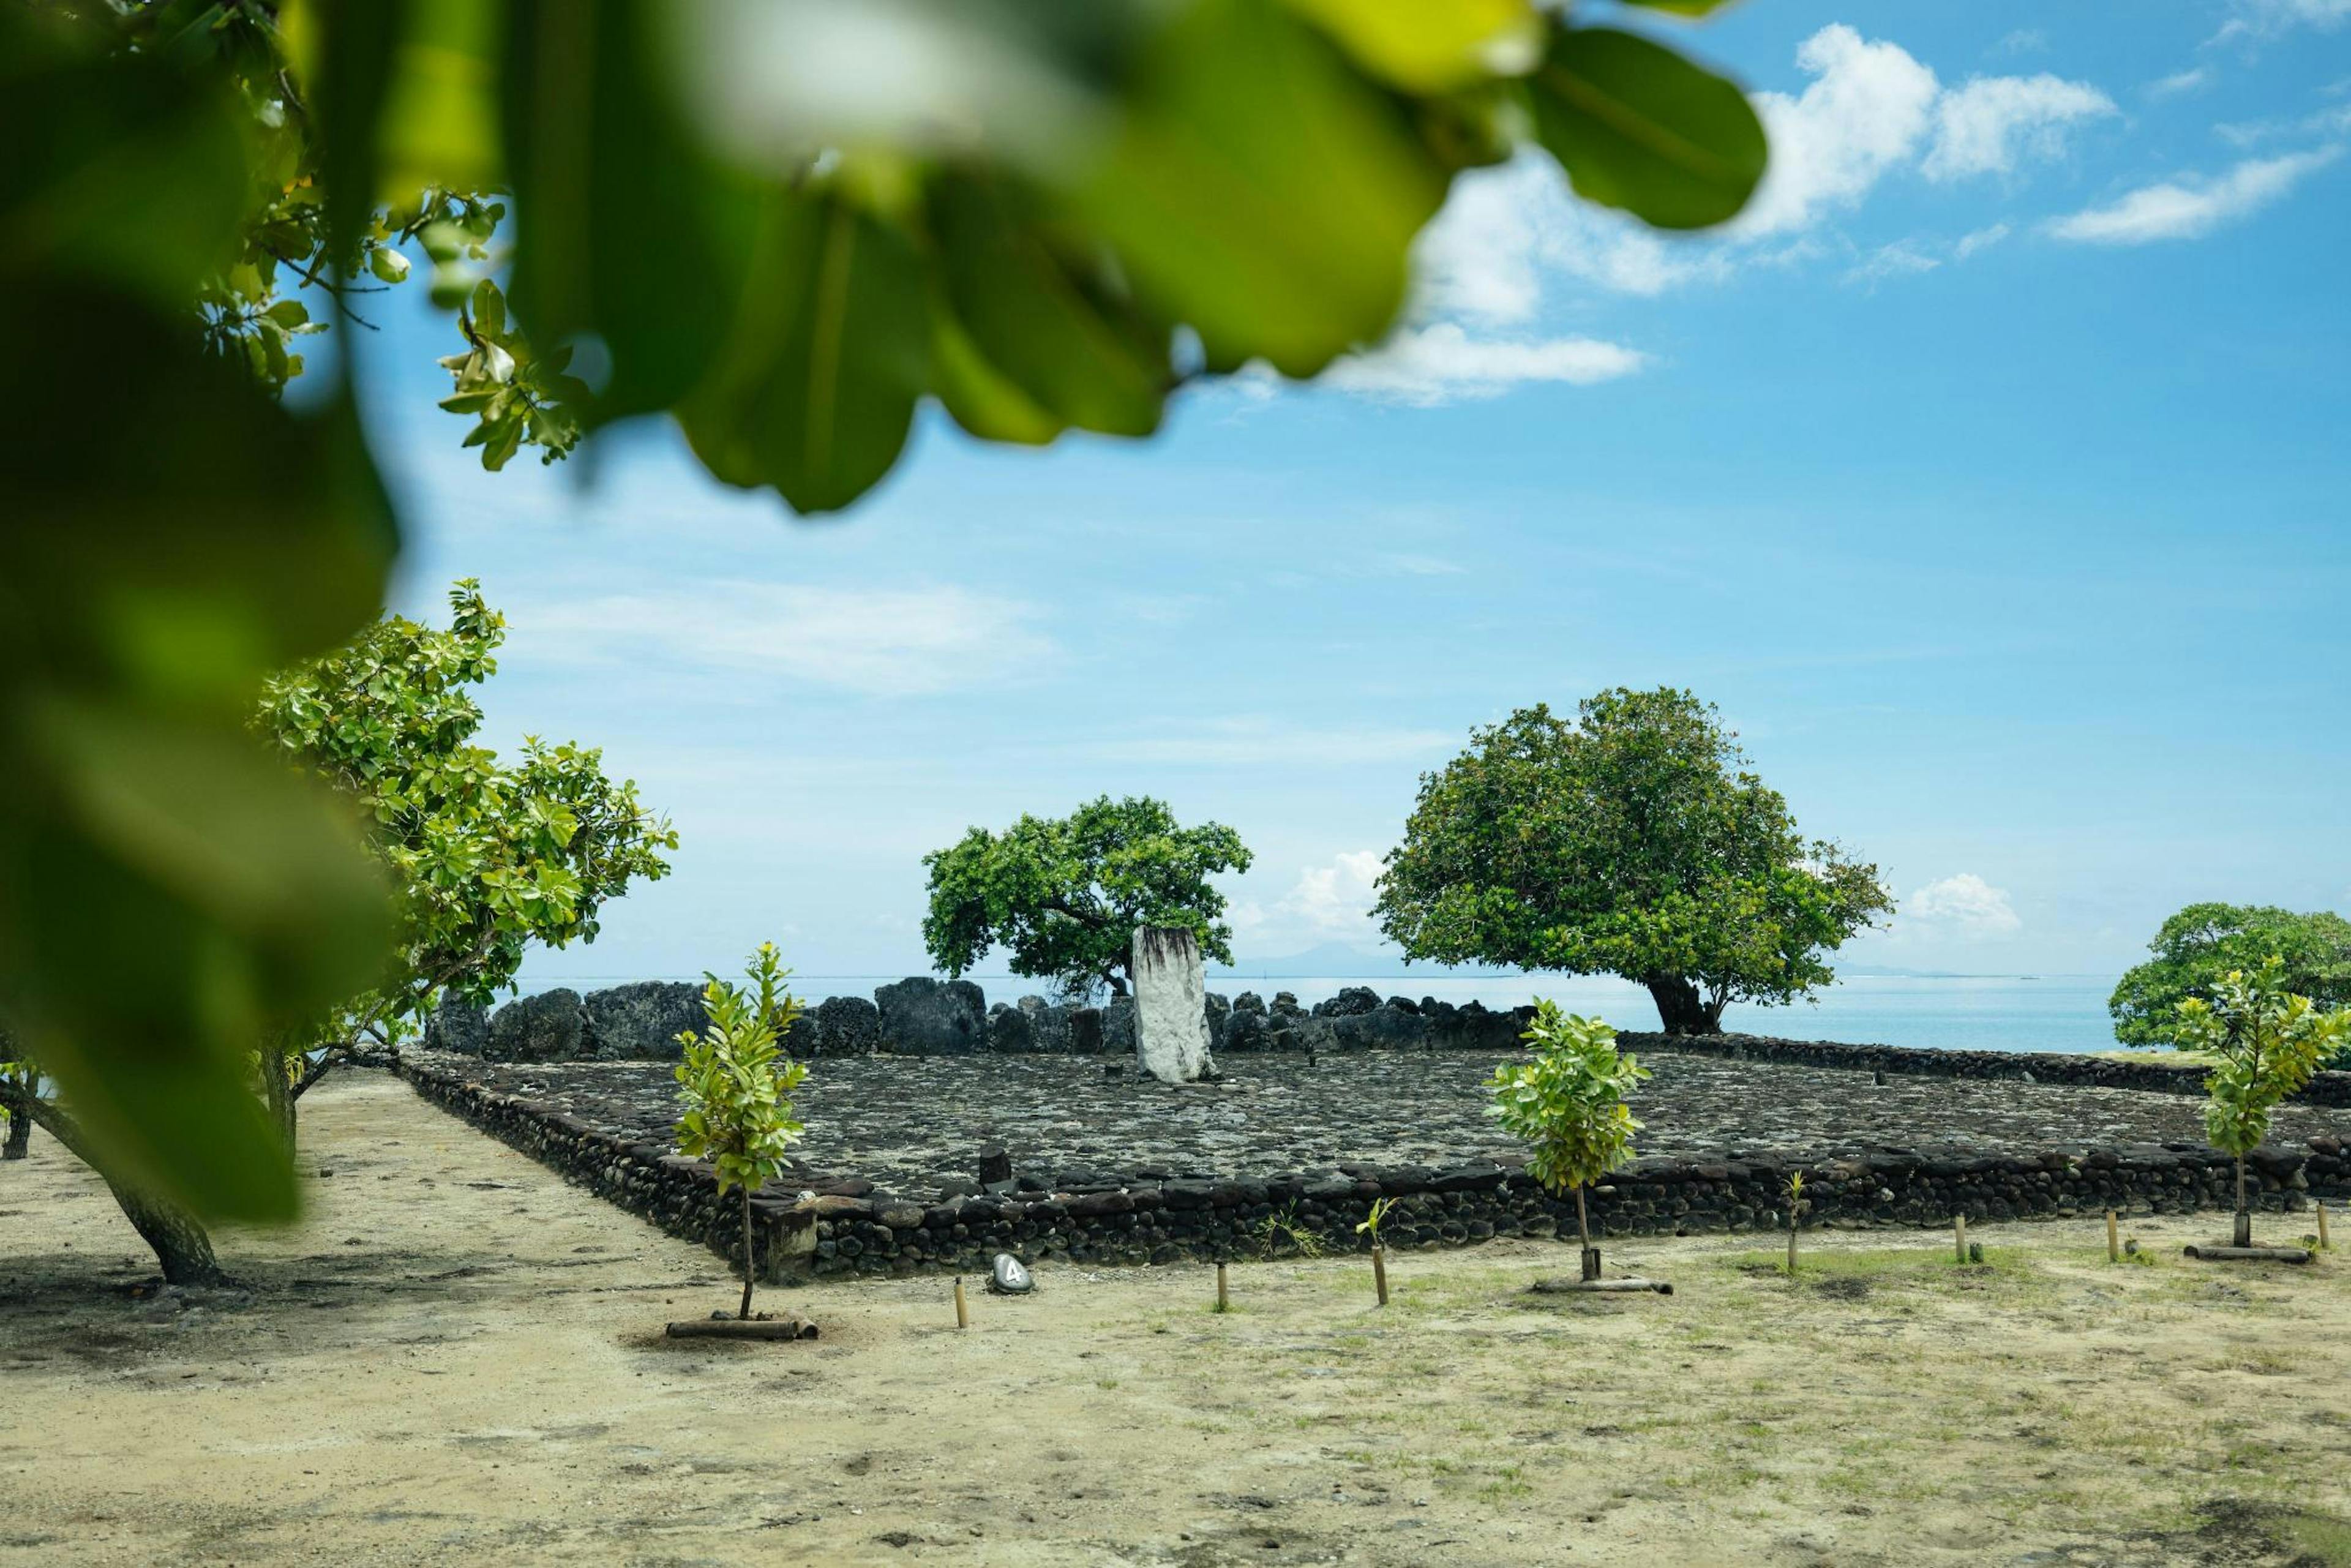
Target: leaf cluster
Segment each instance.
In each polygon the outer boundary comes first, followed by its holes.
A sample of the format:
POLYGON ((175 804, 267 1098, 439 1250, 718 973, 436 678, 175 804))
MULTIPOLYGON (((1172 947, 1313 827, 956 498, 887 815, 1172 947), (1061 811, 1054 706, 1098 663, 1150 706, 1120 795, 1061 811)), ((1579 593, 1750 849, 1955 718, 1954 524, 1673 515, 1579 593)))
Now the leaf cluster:
POLYGON ((2210 1143, 2222 1152, 2241 1157, 2258 1146, 2266 1135, 2273 1108, 2306 1083, 2321 1061, 2351 1042, 2351 1011, 2323 1012, 2309 998, 2291 992, 2283 961, 2273 955, 2253 969, 2230 971, 2211 986, 2211 997, 2189 997, 2178 1003, 2173 1040, 2181 1049, 2208 1053, 2216 1064, 2207 1078, 2206 1125, 2210 1143))
POLYGON ((1625 1103, 1625 1096, 1650 1074, 1633 1057, 1617 1051, 1614 1030, 1602 1019, 1562 1014, 1554 1002, 1539 999, 1535 1017, 1524 1036, 1532 1052, 1532 1061, 1499 1065, 1488 1086, 1493 1098, 1488 1113, 1528 1148, 1528 1173, 1547 1190, 1562 1193, 1598 1183, 1633 1156, 1632 1137, 1642 1126, 1625 1103))
POLYGON ((1386 932, 1412 958, 1501 964, 1528 969, 1692 981, 1720 998, 1786 1002, 1834 977, 1822 956, 1893 906, 1872 865, 1854 862, 1832 841, 1802 839, 1782 795, 1761 783, 1713 708, 1685 691, 1612 689, 1583 702, 1573 722, 1539 705, 1474 733, 1470 748, 1438 773, 1425 776, 1402 843, 1387 856, 1375 909, 1386 932))
POLYGON ((804 1009, 784 985, 789 977, 774 944, 762 944, 747 963, 748 989, 708 974, 703 999, 708 1021, 703 1032, 678 1035, 684 1057, 674 1071, 685 1107, 675 1128, 680 1153, 713 1164, 721 1194, 737 1186, 754 1191, 787 1168, 789 1148, 805 1131, 794 1115, 791 1094, 806 1078, 806 1064, 781 1057, 779 1043, 804 1009))
POLYGON ((1054 821, 1025 815, 1001 834, 974 827, 958 843, 927 855, 929 902, 923 930, 926 949, 942 970, 960 976, 995 946, 1007 949, 1013 973, 1053 979, 1067 995, 1084 995, 1104 983, 1121 990, 1130 966, 1133 932, 1144 925, 1192 930, 1204 956, 1230 963, 1230 927, 1221 920, 1228 900, 1207 880, 1214 874, 1248 870, 1252 857, 1233 829, 1214 821, 1186 829, 1161 800, 1102 796, 1054 821))
POLYGON ((2285 986, 2323 1011, 2351 1008, 2351 921, 2331 912, 2297 913, 2273 906, 2252 906, 2210 902, 2189 904, 2164 921, 2147 946, 2153 956, 2125 973, 2107 1001, 2118 1041, 2141 1048, 2179 1045, 2179 1003, 2193 997, 2211 1000, 2220 981, 2231 972, 2257 970, 2273 955, 2282 962, 2285 986))

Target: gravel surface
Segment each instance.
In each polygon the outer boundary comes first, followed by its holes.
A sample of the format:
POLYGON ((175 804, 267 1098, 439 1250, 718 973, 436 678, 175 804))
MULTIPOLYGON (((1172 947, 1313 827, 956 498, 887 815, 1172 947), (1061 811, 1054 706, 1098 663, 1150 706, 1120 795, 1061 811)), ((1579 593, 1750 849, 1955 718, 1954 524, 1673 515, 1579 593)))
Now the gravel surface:
MULTIPOLYGON (((810 1176, 860 1176, 884 1191, 928 1198, 950 1180, 971 1181, 980 1148, 1007 1148, 1017 1172, 1066 1189, 1114 1185, 1134 1176, 1259 1176, 1354 1163, 1445 1166, 1491 1156, 1510 1147, 1484 1115, 1483 1082, 1501 1057, 1482 1053, 1372 1052, 1308 1062, 1283 1057, 1226 1058, 1223 1083, 1178 1088, 1105 1073, 1102 1059, 1056 1057, 868 1058, 818 1061, 798 1097, 808 1133, 798 1151, 810 1176)), ((1642 1057, 1655 1075, 1636 1098, 1642 1155, 1681 1159, 1783 1154, 1812 1159, 1883 1149, 2022 1153, 2135 1143, 2203 1144, 2200 1098, 2132 1090, 1896 1075, 1879 1086, 1865 1072, 1650 1051, 1642 1057)), ((665 1142, 676 1114, 676 1086, 668 1065, 652 1063, 476 1064, 480 1080, 637 1139, 665 1142)), ((2324 1133, 2351 1138, 2351 1111, 2288 1104, 2275 1114, 2273 1141, 2294 1145, 2324 1133)))

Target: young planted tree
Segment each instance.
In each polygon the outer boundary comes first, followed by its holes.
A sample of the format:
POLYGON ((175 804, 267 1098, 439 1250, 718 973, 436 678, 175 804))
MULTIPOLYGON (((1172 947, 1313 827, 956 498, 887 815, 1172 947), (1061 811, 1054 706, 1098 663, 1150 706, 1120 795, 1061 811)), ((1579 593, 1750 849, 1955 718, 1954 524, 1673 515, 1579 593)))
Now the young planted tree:
POLYGON ((2178 1046, 2180 1002, 2192 997, 2211 1000, 2218 984, 2231 972, 2257 970, 2273 955, 2282 962, 2285 988, 2323 1012, 2351 1008, 2351 921, 2331 912, 2298 913, 2278 907, 2203 903, 2188 905, 2166 920, 2147 945, 2152 957, 2126 972, 2107 1002, 2117 1040, 2128 1046, 2178 1046))
POLYGON ((1534 1019, 1524 1035, 1534 1055, 1531 1061, 1499 1066, 1489 1084, 1494 1101, 1488 1113, 1529 1148, 1528 1173, 1553 1195, 1573 1192, 1586 1280, 1598 1274, 1587 1218, 1585 1190, 1633 1157, 1632 1135, 1642 1128, 1625 1101, 1628 1092, 1650 1076, 1633 1057, 1617 1051, 1614 1030, 1602 1019, 1562 1014, 1553 1001, 1539 1000, 1534 1019))
POLYGON ((2179 1002, 2175 1044, 2208 1055, 2216 1062, 2207 1080, 2206 1125, 2210 1143, 2234 1159, 2236 1200, 2232 1245, 2251 1247, 2251 1213, 2247 1196, 2246 1158, 2265 1138, 2274 1107, 2307 1082, 2321 1059, 2342 1047, 2351 1033, 2351 1011, 2321 1012, 2309 998, 2288 990, 2283 962, 2274 955, 2252 971, 2231 971, 2214 983, 2210 999, 2194 996, 2179 1002))
POLYGON ((1355 1226, 1356 1233, 1368 1236, 1374 1267, 1375 1293, 1378 1304, 1383 1307, 1388 1305, 1388 1290, 1384 1263, 1384 1249, 1380 1228, 1395 1202, 1388 1197, 1374 1198, 1365 1219, 1355 1226))
POLYGON ((1375 912, 1409 958, 1625 977, 1650 991, 1667 1033, 1715 1034, 1729 1000, 1786 1004, 1834 978, 1823 956, 1893 906, 1872 865, 1851 861, 1834 841, 1802 838, 1782 797, 1744 768, 1745 757, 1713 709, 1685 691, 1614 689, 1583 701, 1572 723, 1540 705, 1474 733, 1472 747, 1423 783, 1402 843, 1386 857, 1375 912))
POLYGON ((5 1118, 5 1138, 0 1138, 0 1160, 23 1160, 28 1156, 30 1134, 33 1124, 29 1110, 16 1107, 37 1090, 37 1076, 28 1063, 5 1059, 11 1051, 5 1030, 0 1030, 0 1117, 5 1118))
POLYGON ((747 964, 748 990, 708 974, 704 999, 707 1020, 704 1032, 678 1035, 684 1055, 675 1072, 686 1107, 675 1128, 681 1153, 713 1164, 721 1195, 739 1188, 743 1236, 743 1288, 737 1318, 749 1321, 757 1270, 752 1195, 786 1167, 789 1147, 804 1130, 794 1115, 790 1095, 807 1075, 804 1063, 781 1059, 779 1042, 801 1013, 801 1005, 784 987, 788 977, 774 944, 762 944, 747 964))
POLYGON ((933 961, 951 975, 961 975, 995 946, 1008 949, 1013 973, 1051 980, 1065 997, 1082 997, 1105 985, 1116 996, 1128 989, 1134 932, 1142 925, 1183 927, 1195 933, 1204 956, 1231 963, 1230 927, 1220 921, 1228 901, 1207 880, 1216 873, 1248 870, 1253 857, 1232 829, 1216 822, 1183 828, 1165 802, 1148 798, 1111 799, 1104 795, 1060 821, 1024 816, 1000 835, 975 826, 957 844, 927 855, 929 905, 923 930, 933 961))

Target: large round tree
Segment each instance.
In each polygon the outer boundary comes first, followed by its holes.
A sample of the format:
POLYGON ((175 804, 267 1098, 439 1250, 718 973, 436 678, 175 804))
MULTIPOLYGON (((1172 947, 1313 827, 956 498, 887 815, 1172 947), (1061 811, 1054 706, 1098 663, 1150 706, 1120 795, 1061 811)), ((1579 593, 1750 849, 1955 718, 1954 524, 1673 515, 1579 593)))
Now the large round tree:
POLYGON ((2117 1040, 2131 1046, 2171 1046, 2182 1039, 2179 1003, 2193 998, 2211 1003, 2222 980, 2232 972, 2256 973, 2272 956, 2280 959, 2283 984, 2289 992, 2308 998, 2320 1012, 2351 1008, 2351 921, 2330 912, 2297 913, 2281 907, 2237 905, 2211 902, 2189 904, 2165 921, 2148 945, 2152 956, 2124 974, 2108 1002, 2117 1040))
POLYGON ((1184 828, 1165 802, 1146 797, 1114 800, 1103 795, 1059 821, 1025 815, 1000 835, 975 826, 958 843, 924 858, 931 876, 924 937, 932 959, 951 975, 960 975, 993 946, 1007 948, 1014 974, 1051 979, 1065 996, 1082 996, 1106 985, 1115 995, 1126 992, 1133 932, 1140 925, 1182 926, 1194 932, 1204 956, 1231 963, 1230 927, 1220 921, 1227 901, 1207 880, 1215 873, 1247 871, 1252 858, 1234 830, 1216 822, 1184 828))
POLYGON ((1613 689, 1583 702, 1573 722, 1539 705, 1473 733, 1471 748, 1424 781, 1402 843, 1387 856, 1375 912, 1409 959, 1509 965, 1526 970, 1620 975, 1649 989, 1668 1033, 1717 1033, 1728 1001, 1788 1002, 1834 978, 1823 957, 1893 905, 1873 866, 1851 861, 1834 842, 1802 838, 1782 797, 1745 769, 1746 758, 1713 708, 1686 691, 1613 689))

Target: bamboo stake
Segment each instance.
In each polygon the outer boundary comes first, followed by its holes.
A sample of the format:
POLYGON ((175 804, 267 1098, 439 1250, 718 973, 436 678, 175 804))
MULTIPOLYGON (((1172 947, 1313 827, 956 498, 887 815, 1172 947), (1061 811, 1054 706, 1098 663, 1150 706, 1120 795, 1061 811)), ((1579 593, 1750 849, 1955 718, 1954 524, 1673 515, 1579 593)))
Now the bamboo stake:
POLYGON ((1378 1304, 1384 1308, 1389 1303, 1389 1292, 1384 1266, 1384 1248, 1380 1246, 1374 1246, 1372 1255, 1378 1304))
POLYGON ((2121 1255, 2118 1235, 2117 1212, 2110 1207, 2105 1212, 2105 1222, 2110 1262, 2118 1262, 2121 1255))
POLYGON ((1966 1231, 1966 1220, 1964 1213, 1954 1215, 1954 1233, 1957 1262, 1963 1265, 1969 1261, 1968 1245, 1966 1231))
POLYGON ((1227 1264, 1220 1260, 1216 1266, 1216 1311, 1220 1313, 1229 1312, 1229 1301, 1228 1289, 1227 1264))
POLYGON ((962 1278, 958 1276, 954 1282, 954 1302, 958 1331, 968 1328, 968 1316, 967 1300, 962 1278))

